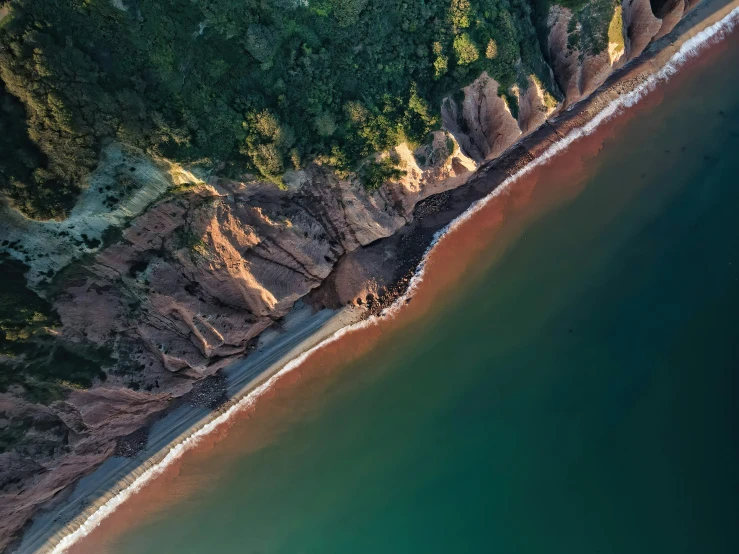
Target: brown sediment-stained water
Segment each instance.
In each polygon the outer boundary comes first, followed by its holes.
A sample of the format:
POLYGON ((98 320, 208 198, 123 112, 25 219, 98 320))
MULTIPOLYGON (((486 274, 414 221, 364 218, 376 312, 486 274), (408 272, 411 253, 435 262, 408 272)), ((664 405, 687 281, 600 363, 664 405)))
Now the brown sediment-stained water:
POLYGON ((516 240, 525 240, 527 226, 542 215, 573 199, 581 192, 599 164, 598 154, 629 122, 652 109, 680 87, 694 66, 714 63, 727 49, 739 47, 739 41, 735 36, 708 49, 667 83, 661 85, 635 106, 612 119, 543 166, 538 167, 512 185, 508 191, 494 198, 462 225, 454 229, 437 244, 428 258, 424 279, 407 305, 392 319, 384 319, 371 326, 354 331, 318 350, 297 369, 283 376, 269 393, 261 397, 257 403, 208 436, 113 513, 92 533, 70 548, 71 553, 105 553, 121 533, 160 517, 171 505, 207 489, 237 460, 269 444, 293 423, 320 410, 322 396, 335 382, 342 369, 353 360, 381 351, 385 337, 410 326, 423 326, 425 316, 453 302, 458 293, 481 276, 516 240))

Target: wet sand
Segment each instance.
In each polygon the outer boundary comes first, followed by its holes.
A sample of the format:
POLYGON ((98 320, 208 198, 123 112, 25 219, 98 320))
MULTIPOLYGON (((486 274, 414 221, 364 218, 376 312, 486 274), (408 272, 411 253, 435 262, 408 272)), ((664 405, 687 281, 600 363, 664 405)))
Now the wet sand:
POLYGON ((535 169, 512 186, 508 192, 495 198, 463 224, 444 237, 434 248, 427 261, 425 277, 409 303, 392 319, 384 319, 371 326, 354 331, 318 350, 298 368, 280 378, 269 392, 262 396, 257 403, 214 431, 142 490, 133 496, 94 531, 71 548, 70 553, 105 553, 120 534, 145 522, 151 523, 169 506, 206 489, 236 460, 267 445, 294 422, 319 411, 322 394, 334 384, 339 371, 351 361, 382 347, 383 335, 395 333, 408 325, 423 325, 423 317, 439 310, 454 300, 455 294, 492 264, 517 240, 525 240, 526 227, 541 216, 576 197, 599 163, 597 155, 628 121, 653 108, 690 76, 691 66, 714 63, 725 50, 739 46, 739 38, 733 37, 707 49, 669 82, 660 86, 635 106, 602 125, 595 133, 581 139, 548 163, 535 169), (480 264, 479 254, 484 251, 487 258, 480 264))

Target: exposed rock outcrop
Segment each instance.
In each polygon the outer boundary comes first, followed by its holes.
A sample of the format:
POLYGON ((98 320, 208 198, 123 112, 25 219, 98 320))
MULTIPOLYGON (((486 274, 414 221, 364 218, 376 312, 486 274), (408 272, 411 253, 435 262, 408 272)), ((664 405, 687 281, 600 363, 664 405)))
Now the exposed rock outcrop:
POLYGON ((602 85, 610 74, 624 63, 624 50, 621 39, 618 35, 618 23, 622 15, 618 7, 607 4, 600 9, 606 10, 602 13, 594 13, 581 11, 575 14, 569 9, 561 6, 554 6, 550 9, 547 22, 549 27, 548 52, 555 76, 565 96, 565 107, 570 105, 589 95, 602 85), (616 37, 610 36, 615 33, 612 25, 616 26, 615 31, 616 37))
POLYGON ((481 163, 497 157, 520 137, 521 132, 505 101, 499 95, 499 84, 484 71, 481 76, 464 89, 464 98, 461 106, 451 98, 446 98, 442 106, 442 117, 445 128, 454 135, 463 153, 477 163, 481 163))
POLYGON ((121 240, 99 252, 82 274, 70 278, 56 304, 68 340, 112 346, 118 359, 117 368, 122 384, 133 378, 146 391, 163 390, 176 396, 185 393, 193 380, 210 375, 236 356, 242 355, 251 340, 290 310, 294 303, 320 284, 331 272, 338 259, 346 253, 390 235, 407 222, 417 201, 464 182, 476 167, 443 132, 437 132, 431 144, 413 154, 404 144, 397 148, 407 176, 369 195, 358 185, 338 178, 330 171, 316 165, 287 177, 293 190, 281 190, 269 183, 244 183, 215 178, 210 185, 196 185, 186 192, 165 198, 130 223, 121 240), (420 166, 417 157, 425 158, 420 166))
POLYGON ((660 31, 662 27, 662 21, 652 13, 649 0, 623 0, 623 19, 626 43, 626 60, 629 61, 639 56, 660 31))
POLYGON ((545 122, 547 118, 555 111, 557 104, 555 99, 549 92, 544 90, 540 82, 532 75, 527 78, 527 89, 521 93, 517 94, 519 109, 517 121, 522 134, 525 135, 533 131, 545 122))
POLYGON ((677 24, 682 18, 686 9, 685 0, 667 0, 657 5, 657 9, 655 9, 655 2, 652 3, 652 10, 655 16, 661 19, 662 23, 660 29, 654 38, 656 40, 668 34, 677 24))
POLYGON ((170 396, 141 393, 123 387, 109 387, 104 385, 85 391, 74 391, 67 399, 45 406, 26 402, 11 394, 0 394, 0 410, 4 429, 22 428, 25 436, 13 451, 0 454, 0 504, 3 516, 0 520, 0 536, 6 545, 10 537, 22 527, 32 514, 66 487, 94 469, 114 452, 117 437, 130 433, 146 424, 151 415, 164 409, 169 404, 170 396))
POLYGON ((575 103, 581 97, 579 86, 579 73, 580 69, 579 52, 569 45, 569 39, 568 26, 573 14, 569 9, 554 5, 549 11, 547 23, 549 29, 548 42, 548 56, 556 79, 565 97, 565 104, 575 103))
POLYGON ((438 131, 433 134, 431 143, 412 152, 406 143, 402 144, 394 150, 406 175, 396 183, 388 183, 387 187, 390 195, 397 200, 402 208, 402 215, 408 221, 416 204, 427 197, 461 185, 471 176, 478 167, 478 163, 464 154, 455 142, 444 132, 438 131))
POLYGON ((120 241, 101 251, 81 276, 73 278, 56 304, 69 339, 113 345, 118 359, 118 371, 126 374, 126 380, 145 367, 137 384, 149 391, 159 387, 176 395, 184 393, 193 380, 210 375, 234 357, 243 353, 250 340, 287 312, 295 302, 327 277, 338 258, 346 252, 390 234, 406 222, 403 211, 384 191, 368 196, 316 165, 301 176, 305 182, 295 194, 268 184, 245 184, 221 179, 160 201, 141 216, 133 220, 120 241))

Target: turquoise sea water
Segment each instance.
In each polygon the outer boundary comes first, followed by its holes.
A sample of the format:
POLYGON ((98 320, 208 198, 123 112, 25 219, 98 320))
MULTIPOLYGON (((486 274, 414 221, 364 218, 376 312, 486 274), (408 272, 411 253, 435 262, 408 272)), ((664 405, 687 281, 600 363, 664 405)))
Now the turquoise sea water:
POLYGON ((224 553, 297 554, 456 553, 544 554, 739 553, 739 93, 739 42, 732 37, 728 50, 701 67, 690 69, 659 106, 626 124, 591 164, 594 168, 581 195, 534 222, 497 263, 485 265, 484 255, 464 291, 417 324, 384 338, 376 349, 345 367, 305 416, 287 426, 266 447, 233 461, 207 486, 118 537, 112 547, 114 554, 224 553))

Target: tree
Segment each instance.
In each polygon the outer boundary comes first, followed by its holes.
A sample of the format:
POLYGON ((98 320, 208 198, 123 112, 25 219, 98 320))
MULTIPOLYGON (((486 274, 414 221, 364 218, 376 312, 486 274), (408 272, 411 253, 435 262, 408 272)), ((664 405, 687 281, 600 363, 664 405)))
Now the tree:
POLYGON ((497 45, 497 44, 494 39, 490 39, 487 46, 486 51, 486 58, 491 59, 491 60, 496 58, 498 50, 497 45))
POLYGON ((271 177, 279 177, 284 172, 284 168, 281 155, 277 148, 274 144, 259 145, 253 153, 253 160, 255 165, 264 176, 271 177))
POLYGON ((434 62, 434 68, 435 72, 434 74, 434 78, 437 79, 441 78, 447 71, 448 65, 448 57, 443 55, 438 55, 434 62))
POLYGON ((315 119, 315 127, 319 135, 323 137, 327 137, 333 135, 337 128, 335 120, 333 116, 329 113, 324 111, 319 114, 315 119))
POLYGON ((348 27, 357 23, 360 14, 365 7, 368 0, 331 0, 334 14, 338 23, 342 27, 348 27))
POLYGON ((453 45, 457 59, 458 65, 468 65, 479 59, 479 53, 477 47, 467 33, 463 33, 463 34, 456 36, 454 40, 453 45))
POLYGON ((246 41, 247 49, 252 56, 261 63, 264 69, 268 69, 272 64, 272 60, 276 50, 277 44, 277 35, 272 29, 258 24, 253 24, 248 26, 246 41))
POLYGON ((452 0, 449 10, 449 16, 455 32, 470 27, 472 12, 469 0, 452 0))

